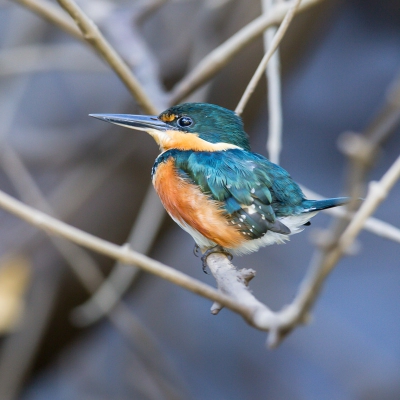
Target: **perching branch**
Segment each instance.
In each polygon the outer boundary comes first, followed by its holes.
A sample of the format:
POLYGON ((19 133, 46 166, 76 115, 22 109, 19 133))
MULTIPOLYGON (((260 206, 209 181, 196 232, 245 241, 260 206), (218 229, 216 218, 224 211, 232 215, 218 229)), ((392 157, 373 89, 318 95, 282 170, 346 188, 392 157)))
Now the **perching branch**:
POLYGON ((235 110, 238 115, 241 115, 247 103, 255 89, 266 68, 268 63, 278 46, 286 32, 302 0, 295 0, 293 5, 291 5, 281 24, 274 37, 268 50, 261 61, 248 85, 239 102, 235 110))
POLYGON ((367 219, 387 196, 393 186, 400 177, 400 156, 382 178, 379 182, 371 184, 370 190, 364 203, 338 241, 338 245, 330 250, 321 268, 319 259, 315 260, 300 288, 299 292, 292 304, 275 314, 256 299, 248 290, 247 284, 252 275, 251 271, 238 271, 228 262, 226 257, 220 254, 214 254, 209 257, 210 268, 218 283, 219 291, 166 265, 131 250, 125 246, 121 247, 82 231, 28 206, 0 191, 0 206, 35 226, 45 230, 52 234, 61 236, 75 243, 116 259, 128 264, 134 264, 146 271, 211 300, 215 303, 212 310, 215 314, 222 305, 238 313, 253 326, 263 331, 271 331, 268 342, 271 347, 276 346, 288 332, 307 319, 307 314, 316 299, 326 277, 340 258, 353 242, 367 219))
POLYGON ((146 256, 129 249, 127 246, 119 246, 94 236, 69 225, 46 214, 26 205, 5 193, 0 190, 0 207, 17 216, 34 226, 55 235, 63 237, 77 244, 130 265, 136 265, 145 271, 160 277, 186 289, 220 303, 238 313, 246 313, 246 309, 242 306, 229 298, 218 293, 215 289, 176 270, 146 256))

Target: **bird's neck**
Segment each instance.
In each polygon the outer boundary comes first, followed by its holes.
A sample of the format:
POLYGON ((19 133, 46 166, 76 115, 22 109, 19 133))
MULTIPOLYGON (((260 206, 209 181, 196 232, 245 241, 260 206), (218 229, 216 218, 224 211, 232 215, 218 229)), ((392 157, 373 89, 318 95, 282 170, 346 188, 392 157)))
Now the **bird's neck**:
POLYGON ((224 151, 230 149, 241 149, 240 147, 229 143, 219 142, 221 143, 212 143, 200 138, 198 134, 194 133, 188 133, 174 130, 170 130, 165 132, 154 132, 153 134, 149 132, 153 137, 163 152, 171 149, 175 149, 185 151, 189 150, 196 151, 205 151, 209 152, 220 151, 224 151))

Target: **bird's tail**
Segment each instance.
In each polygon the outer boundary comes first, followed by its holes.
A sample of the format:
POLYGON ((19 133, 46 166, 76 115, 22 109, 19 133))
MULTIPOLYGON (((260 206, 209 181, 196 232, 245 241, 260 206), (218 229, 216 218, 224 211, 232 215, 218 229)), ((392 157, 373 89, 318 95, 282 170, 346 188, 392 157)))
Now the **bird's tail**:
POLYGON ((330 208, 343 205, 348 203, 349 201, 350 203, 351 198, 347 197, 342 197, 338 198, 333 198, 322 200, 304 200, 302 204, 304 208, 304 212, 310 212, 319 211, 330 208))

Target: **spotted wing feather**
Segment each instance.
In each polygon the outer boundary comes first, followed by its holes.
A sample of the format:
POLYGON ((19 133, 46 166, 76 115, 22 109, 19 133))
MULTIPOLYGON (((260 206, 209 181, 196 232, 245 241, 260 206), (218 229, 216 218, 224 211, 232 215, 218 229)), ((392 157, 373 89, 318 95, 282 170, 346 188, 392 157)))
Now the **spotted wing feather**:
POLYGON ((292 185, 292 180, 286 171, 271 163, 266 159, 256 154, 239 150, 216 152, 193 152, 189 154, 181 154, 176 160, 178 170, 183 178, 188 179, 212 199, 218 201, 223 209, 230 224, 234 225, 250 239, 257 239, 265 235, 268 230, 283 234, 291 234, 290 230, 276 216, 282 214, 281 209, 282 204, 286 207, 291 204, 293 209, 302 201, 303 197, 301 191, 297 185, 293 186, 294 190, 289 199, 293 202, 289 204, 285 191, 280 189, 286 185, 292 185))

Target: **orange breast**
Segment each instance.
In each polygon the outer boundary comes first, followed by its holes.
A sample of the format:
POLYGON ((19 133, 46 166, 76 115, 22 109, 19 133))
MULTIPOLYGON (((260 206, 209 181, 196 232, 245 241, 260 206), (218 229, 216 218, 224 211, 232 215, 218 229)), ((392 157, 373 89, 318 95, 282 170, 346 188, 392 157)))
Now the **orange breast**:
POLYGON ((186 223, 206 237, 221 246, 228 248, 234 248, 239 246, 247 239, 233 225, 229 225, 229 223, 219 208, 220 203, 216 201, 212 201, 194 185, 186 181, 177 174, 173 163, 173 159, 170 159, 159 165, 153 178, 153 184, 165 208, 172 217, 178 221, 186 223))

